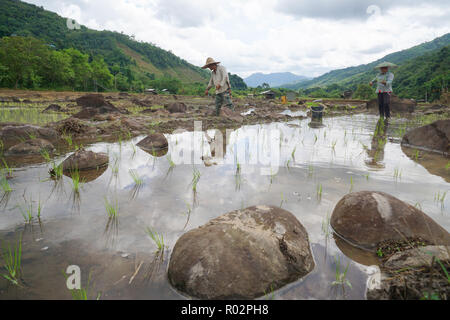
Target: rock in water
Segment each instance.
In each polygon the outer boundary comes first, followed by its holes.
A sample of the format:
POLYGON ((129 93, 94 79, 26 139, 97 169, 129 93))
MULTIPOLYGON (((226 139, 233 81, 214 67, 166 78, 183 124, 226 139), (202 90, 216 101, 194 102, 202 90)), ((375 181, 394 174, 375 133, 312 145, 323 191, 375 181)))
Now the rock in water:
POLYGON ((171 113, 185 113, 187 109, 186 105, 184 103, 180 102, 175 102, 177 103, 172 103, 167 106, 166 109, 171 113))
MULTIPOLYGON (((417 104, 416 100, 410 99, 401 99, 394 95, 391 95, 390 108, 391 111, 401 113, 411 113, 415 111, 417 104)), ((369 109, 373 109, 378 111, 378 102, 377 98, 371 100, 366 103, 366 108, 369 109)))
POLYGON ((46 151, 51 154, 55 149, 53 145, 48 141, 44 139, 37 138, 35 139, 28 140, 13 146, 8 149, 6 155, 16 155, 35 154, 39 154, 44 151, 46 151))
POLYGON ((415 238, 419 237, 431 243, 439 245, 446 245, 450 244, 450 234, 424 213, 416 208, 394 197, 382 192, 368 191, 362 191, 345 195, 337 204, 332 214, 330 223, 335 232, 341 237, 354 245, 370 250, 374 250, 378 244, 384 241, 400 241, 406 238, 415 238))
POLYGON ((52 104, 47 107, 47 108, 42 111, 42 113, 46 113, 52 111, 61 111, 61 106, 60 106, 56 104, 52 104))
POLYGON ((148 151, 159 150, 164 149, 168 147, 168 142, 166 138, 163 134, 159 133, 154 133, 149 135, 138 143, 136 144, 143 149, 148 151))
POLYGON ((422 148, 427 150, 446 154, 450 154, 450 119, 443 120, 439 120, 431 124, 410 130, 404 136, 401 144, 407 146, 422 148))
POLYGON ((3 142, 5 150, 6 149, 14 145, 29 139, 39 138, 47 140, 53 143, 58 142, 60 138, 56 130, 49 128, 41 127, 33 125, 9 125, 4 127, 0 131, 0 140, 3 142))
POLYGON ((76 99, 77 105, 81 106, 82 110, 78 113, 72 116, 81 119, 89 119, 93 117, 98 114, 113 113, 120 113, 122 112, 111 103, 105 100, 105 98, 100 94, 88 94, 76 99))
POLYGON ((80 149, 64 160, 62 164, 63 168, 63 171, 83 170, 96 169, 108 165, 109 161, 109 156, 105 153, 96 153, 92 151, 87 151, 83 149, 80 149))
POLYGON ((220 116, 223 117, 224 117, 233 121, 240 122, 240 123, 243 122, 244 118, 238 113, 231 110, 230 108, 226 107, 222 107, 220 110, 220 116))
POLYGON ((181 236, 175 245, 169 262, 168 277, 171 284, 180 291, 192 296, 203 299, 251 299, 264 295, 304 276, 310 272, 315 266, 311 252, 307 232, 300 222, 289 212, 277 207, 260 205, 230 212, 212 220, 200 227, 190 231, 181 236))

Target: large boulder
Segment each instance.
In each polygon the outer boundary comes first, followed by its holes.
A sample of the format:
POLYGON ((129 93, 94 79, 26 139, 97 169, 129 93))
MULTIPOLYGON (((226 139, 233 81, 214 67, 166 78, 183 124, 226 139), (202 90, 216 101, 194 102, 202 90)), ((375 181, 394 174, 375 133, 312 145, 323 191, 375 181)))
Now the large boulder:
MULTIPOLYGON (((390 110, 394 112, 403 113, 410 113, 414 112, 417 106, 417 101, 416 101, 412 99, 402 99, 392 94, 391 96, 390 105, 390 110)), ((366 103, 366 107, 367 109, 371 109, 378 110, 378 102, 377 98, 371 100, 366 103)))
POLYGON ((33 125, 9 125, 3 127, 0 132, 0 139, 4 144, 4 148, 7 149, 12 146, 25 140, 39 138, 47 140, 51 142, 56 142, 60 140, 59 136, 56 130, 50 128, 46 128, 33 125))
POLYGON ((148 151, 165 149, 168 148, 168 142, 165 136, 161 133, 154 133, 150 134, 145 138, 136 144, 138 146, 143 149, 148 151))
POLYGON ((424 213, 416 208, 392 196, 382 192, 370 191, 362 191, 345 195, 337 204, 332 214, 330 223, 336 234, 352 244, 370 250, 375 250, 378 244, 384 241, 400 241, 410 238, 421 238, 432 244, 445 245, 450 244, 450 234, 424 213))
POLYGON ((307 232, 300 222, 289 212, 277 207, 260 205, 230 212, 212 220, 199 228, 191 230, 180 237, 175 245, 169 262, 168 277, 171 284, 180 291, 192 296, 203 299, 250 299, 258 297, 277 289, 308 274, 315 266, 309 243, 307 232))
POLYGON ((88 94, 76 99, 77 105, 82 107, 82 111, 72 116, 80 119, 89 119, 93 117, 98 114, 113 113, 120 113, 122 112, 111 103, 105 100, 105 98, 100 94, 88 94))
POLYGON ((109 161, 109 156, 105 153, 96 153, 92 151, 87 151, 84 149, 80 149, 71 155, 63 161, 62 165, 63 171, 86 170, 97 169, 108 165, 109 161))
POLYGON ((180 102, 174 102, 176 103, 172 103, 166 106, 166 109, 171 113, 185 113, 187 109, 186 105, 184 103, 180 102))
POLYGON ((425 149, 431 151, 447 154, 447 156, 450 152, 450 119, 446 119, 444 120, 439 120, 431 124, 417 128, 411 130, 406 133, 403 138, 401 144, 407 146, 425 149))
POLYGON ((11 147, 7 150, 6 155, 18 155, 39 154, 45 151, 49 153, 53 152, 55 148, 50 142, 44 139, 37 138, 33 139, 27 140, 11 147))

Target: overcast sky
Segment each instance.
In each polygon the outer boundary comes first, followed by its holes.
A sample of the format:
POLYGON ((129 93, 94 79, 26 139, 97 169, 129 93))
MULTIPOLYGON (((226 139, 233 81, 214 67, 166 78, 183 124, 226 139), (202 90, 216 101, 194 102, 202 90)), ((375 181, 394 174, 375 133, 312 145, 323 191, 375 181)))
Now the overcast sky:
POLYGON ((118 31, 130 35, 135 35, 136 39, 153 43, 164 49, 168 50, 195 65, 202 66, 209 55, 222 63, 230 72, 245 77, 255 72, 290 72, 311 77, 320 75, 330 70, 368 63, 396 51, 402 50, 433 39, 450 32, 450 9, 449 0, 367 0, 170 0, 25 0, 66 17, 71 17, 81 24, 93 29, 118 31))

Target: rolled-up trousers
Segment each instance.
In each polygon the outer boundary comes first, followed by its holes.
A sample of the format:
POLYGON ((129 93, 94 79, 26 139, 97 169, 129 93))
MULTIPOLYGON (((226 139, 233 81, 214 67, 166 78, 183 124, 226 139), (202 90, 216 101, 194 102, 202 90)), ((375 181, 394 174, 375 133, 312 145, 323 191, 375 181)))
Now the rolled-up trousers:
POLYGON ((379 93, 378 94, 378 103, 380 115, 380 117, 390 118, 390 96, 391 94, 387 92, 381 92, 379 93))

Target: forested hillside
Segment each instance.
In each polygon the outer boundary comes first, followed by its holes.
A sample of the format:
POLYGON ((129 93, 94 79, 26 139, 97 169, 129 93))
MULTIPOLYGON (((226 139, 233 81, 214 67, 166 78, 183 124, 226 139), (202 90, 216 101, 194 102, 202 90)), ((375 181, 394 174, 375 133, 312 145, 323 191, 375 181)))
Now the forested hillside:
POLYGON ((450 45, 450 33, 448 33, 431 41, 397 52, 390 54, 382 58, 368 64, 331 71, 323 75, 308 81, 306 81, 286 87, 293 89, 318 87, 322 87, 336 83, 347 84, 353 84, 359 81, 360 77, 365 75, 367 73, 375 74, 374 67, 382 61, 388 61, 400 65, 404 62, 423 55, 426 53, 440 49, 445 46, 450 45))
MULTIPOLYGON (((82 25, 80 29, 67 28, 67 19, 40 7, 15 0, 0 0, 0 40, 0 53, 4 57, 0 62, 0 86, 27 88, 69 88, 77 90, 142 90, 146 87, 165 88, 171 87, 176 93, 183 85, 185 93, 192 87, 196 91, 208 81, 209 75, 207 71, 193 65, 171 53, 152 44, 136 41, 133 37, 117 32, 91 30, 82 25), (9 64, 18 57, 8 57, 14 52, 27 61, 21 70, 9 64), (39 66, 43 61, 52 62, 53 66, 45 71, 39 66), (64 74, 50 76, 50 71, 64 70, 64 74), (27 56, 22 50, 28 47, 27 56), (74 65, 83 65, 82 69, 74 65), (85 71, 83 75, 80 74, 81 70, 85 71), (18 72, 23 72, 19 77, 18 72)), ((242 79, 234 75, 234 82, 242 86, 242 79)))

